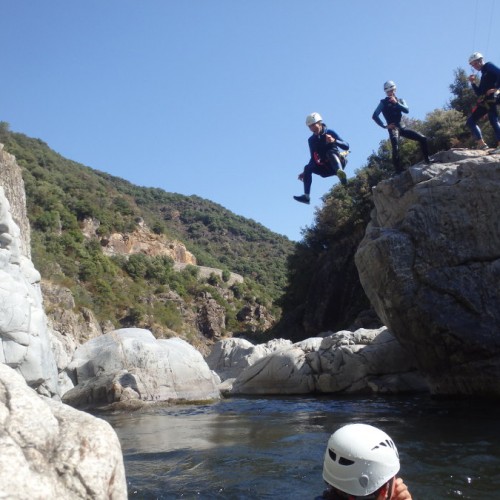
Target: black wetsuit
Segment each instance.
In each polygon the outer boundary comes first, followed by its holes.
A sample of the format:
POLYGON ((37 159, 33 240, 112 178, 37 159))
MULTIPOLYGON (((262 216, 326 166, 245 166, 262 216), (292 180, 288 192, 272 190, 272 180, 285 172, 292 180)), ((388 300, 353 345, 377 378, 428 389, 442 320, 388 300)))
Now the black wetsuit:
POLYGON ((401 125, 402 113, 408 113, 409 109, 404 100, 396 97, 397 103, 390 102, 390 96, 382 99, 371 117, 377 124, 383 128, 387 128, 387 125, 392 124, 396 127, 388 130, 389 135, 392 147, 392 159, 396 172, 401 173, 402 169, 400 165, 399 148, 399 136, 414 140, 419 142, 426 162, 429 162, 429 158, 427 142, 427 138, 423 135, 415 131, 408 129, 401 125), (385 126, 379 116, 382 112, 387 124, 385 126))
POLYGON ((331 129, 328 129, 326 125, 322 123, 322 132, 318 135, 314 134, 309 137, 308 141, 310 152, 310 161, 304 168, 302 178, 304 185, 304 193, 309 195, 312 182, 312 173, 325 177, 336 175, 337 171, 342 167, 339 155, 339 148, 345 150, 349 150, 349 145, 346 141, 342 140, 338 134, 331 129), (330 135, 335 138, 335 142, 329 143, 326 142, 326 135, 330 135))
POLYGON ((495 133, 496 139, 500 145, 500 126, 496 103, 494 95, 487 96, 486 91, 493 88, 500 89, 500 68, 487 61, 480 70, 482 75, 479 85, 472 83, 472 88, 480 99, 465 123, 470 128, 473 135, 477 140, 482 140, 482 132, 477 123, 483 116, 487 114, 491 125, 495 133))

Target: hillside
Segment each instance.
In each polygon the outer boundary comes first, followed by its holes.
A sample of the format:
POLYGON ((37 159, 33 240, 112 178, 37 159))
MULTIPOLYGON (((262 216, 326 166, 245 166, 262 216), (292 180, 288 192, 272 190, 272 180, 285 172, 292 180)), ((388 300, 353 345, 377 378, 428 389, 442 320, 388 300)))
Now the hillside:
MULTIPOLYGON (((87 307, 93 311, 101 323, 109 320, 116 326, 145 326, 160 325, 159 332, 171 330, 192 331, 197 322, 193 320, 186 327, 187 308, 196 313, 195 301, 204 293, 217 302, 217 307, 224 309, 222 333, 241 333, 249 330, 241 311, 265 306, 272 323, 281 314, 276 304, 285 287, 287 278, 286 262, 295 245, 285 237, 274 233, 252 220, 236 215, 223 207, 203 198, 170 193, 158 188, 138 187, 127 181, 82 165, 62 157, 41 140, 10 131, 7 123, 0 123, 0 140, 6 151, 14 155, 21 168, 26 190, 27 207, 32 233, 32 255, 34 263, 44 279, 69 288, 73 294, 77 308, 87 307), (114 234, 119 234, 126 238, 141 228, 146 228, 165 247, 181 244, 193 255, 198 265, 219 269, 223 272, 202 280, 195 266, 188 266, 181 272, 175 271, 173 258, 163 255, 108 256, 102 251, 105 240, 114 234), (244 282, 230 285, 226 282, 231 272, 244 276, 244 282), (168 293, 177 295, 166 305, 158 306, 158 297, 168 293), (90 239, 83 229, 94 223, 95 233, 90 239)), ((265 330, 263 321, 262 328, 253 326, 251 331, 265 330)))

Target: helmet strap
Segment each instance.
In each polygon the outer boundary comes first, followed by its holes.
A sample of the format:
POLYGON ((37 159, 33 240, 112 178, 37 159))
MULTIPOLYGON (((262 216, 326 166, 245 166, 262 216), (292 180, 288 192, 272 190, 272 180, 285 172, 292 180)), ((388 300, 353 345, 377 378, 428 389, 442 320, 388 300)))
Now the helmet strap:
POLYGON ((386 500, 390 500, 390 499, 392 495, 393 488, 395 477, 393 477, 382 487, 381 487, 380 491, 383 495, 383 499, 386 500))

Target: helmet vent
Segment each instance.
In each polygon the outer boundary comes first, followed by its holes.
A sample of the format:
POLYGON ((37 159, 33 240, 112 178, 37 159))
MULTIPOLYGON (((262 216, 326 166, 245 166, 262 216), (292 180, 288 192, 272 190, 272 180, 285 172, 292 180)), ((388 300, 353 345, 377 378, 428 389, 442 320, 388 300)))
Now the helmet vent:
POLYGON ((377 445, 372 448, 372 450, 379 449, 377 448, 384 447, 384 448, 388 447, 393 449, 398 457, 399 459, 399 456, 395 445, 393 441, 389 439, 386 440, 381 442, 377 445))
MULTIPOLYGON (((344 457, 339 457, 338 461, 339 465, 348 466, 354 464, 355 462, 351 460, 344 457)), ((337 462, 337 455, 334 451, 329 448, 328 451, 330 458, 335 462, 337 462)))
POLYGON ((343 457, 340 457, 339 460, 339 464, 341 465, 348 466, 354 464, 354 461, 348 459, 343 457))

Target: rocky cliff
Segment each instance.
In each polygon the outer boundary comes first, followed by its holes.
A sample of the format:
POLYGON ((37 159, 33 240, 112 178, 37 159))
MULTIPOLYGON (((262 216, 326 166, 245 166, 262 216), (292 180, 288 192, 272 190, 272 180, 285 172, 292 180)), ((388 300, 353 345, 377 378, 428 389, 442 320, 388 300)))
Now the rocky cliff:
POLYGON ((500 218, 500 155, 486 155, 480 152, 467 150, 451 150, 438 155, 439 162, 428 167, 416 165, 395 178, 382 182, 373 189, 375 209, 363 240, 356 254, 356 264, 363 287, 379 317, 401 342, 416 355, 418 366, 428 382, 433 393, 440 395, 500 396, 500 218))
POLYGON ((29 258, 29 223, 26 216, 24 186, 20 171, 13 156, 5 152, 2 147, 0 151, 0 317, 0 361, 18 371, 30 386, 42 394, 53 397, 59 394, 55 359, 51 350, 51 341, 43 306, 40 285, 40 276, 29 258), (4 193, 9 193, 13 201, 11 206, 4 193), (23 235, 21 228, 25 228, 27 233, 23 235), (15 213, 17 221, 13 219, 12 212, 15 213))
POLYGON ((131 233, 113 233, 105 237, 99 237, 97 233, 100 223, 97 219, 84 219, 82 227, 82 232, 87 239, 98 238, 100 242, 103 253, 108 256, 119 255, 124 255, 126 256, 137 253, 142 253, 149 256, 166 256, 172 259, 175 263, 196 265, 196 258, 181 242, 174 240, 168 240, 162 235, 158 235, 152 232, 145 224, 143 220, 140 220, 136 229, 131 233))
POLYGON ((21 171, 12 155, 5 153, 0 144, 0 426, 2 430, 0 442, 0 498, 22 499, 27 498, 105 498, 122 499, 127 498, 126 482, 120 444, 112 428, 105 422, 59 403, 61 386, 58 382, 58 365, 55 354, 59 345, 59 355, 64 349, 49 327, 43 306, 40 284, 40 275, 29 258, 30 238, 21 171))

